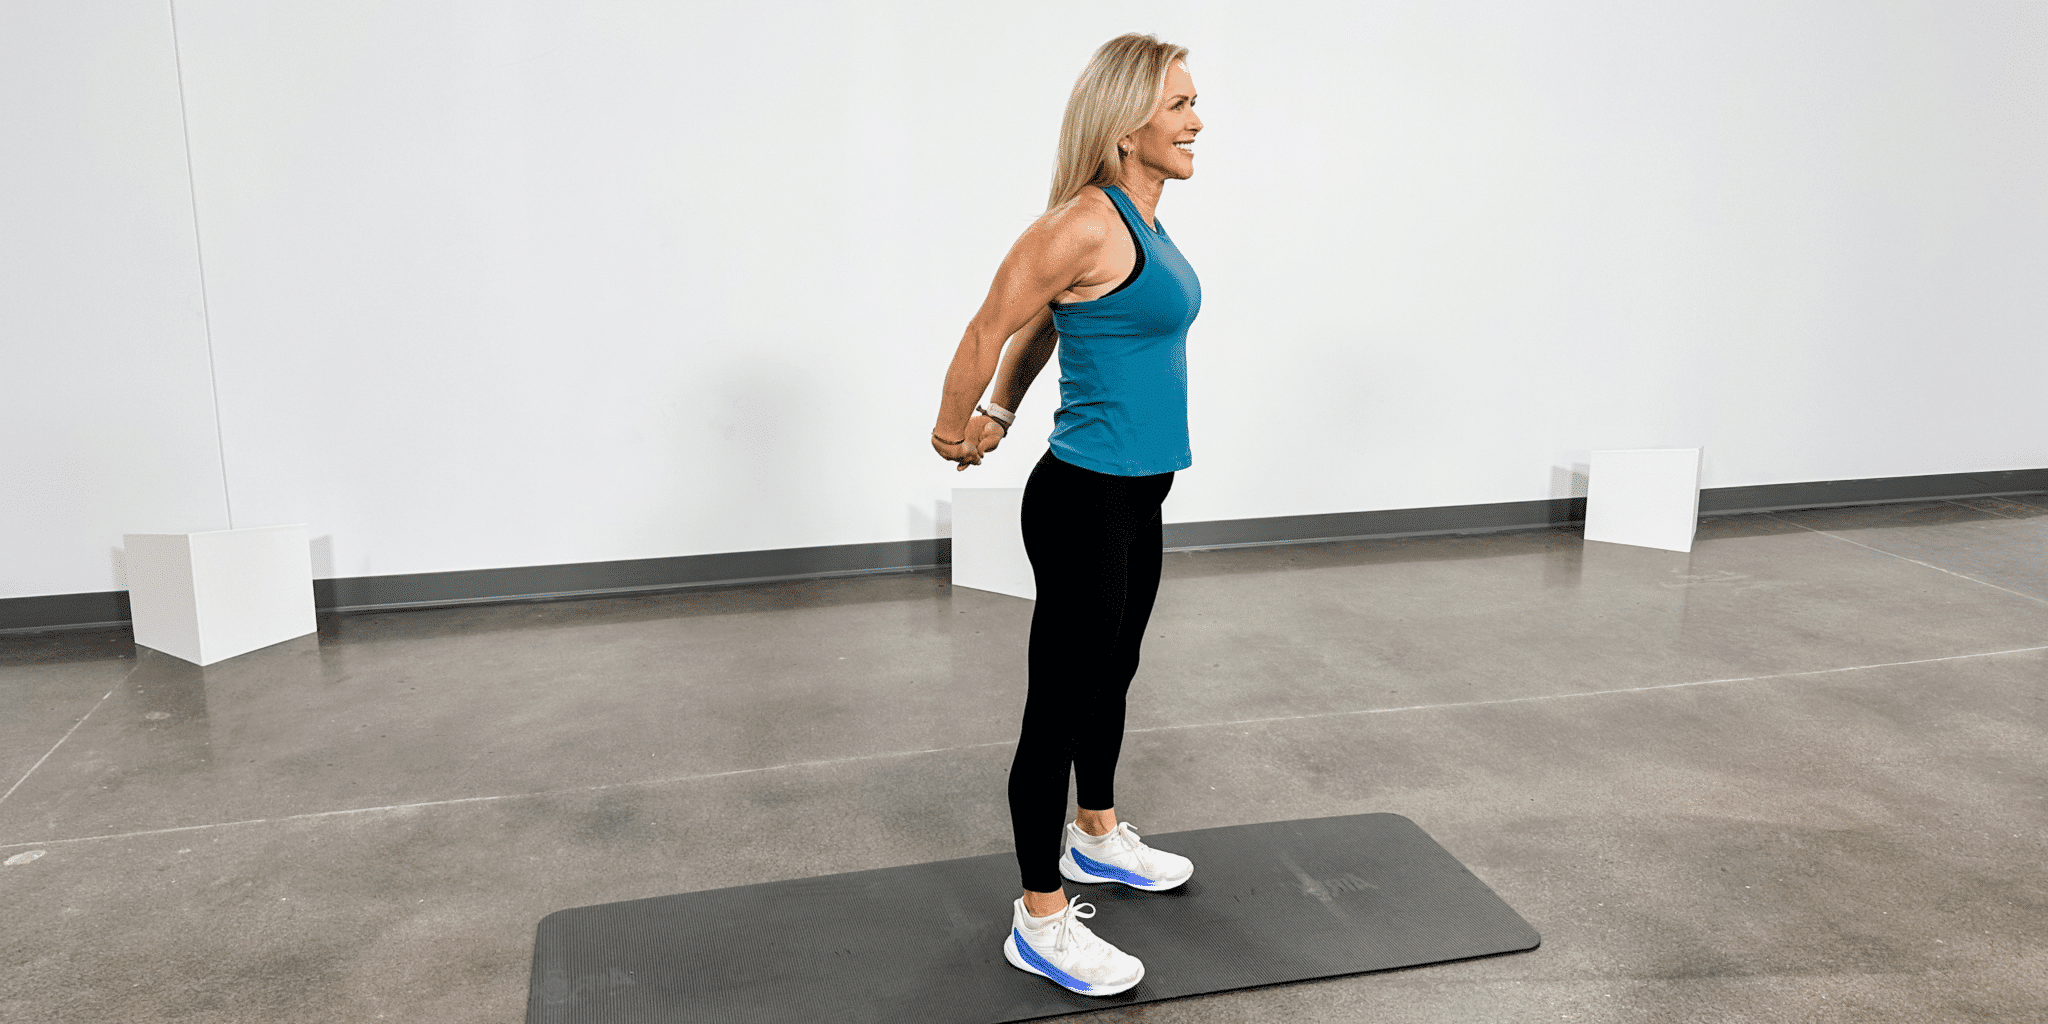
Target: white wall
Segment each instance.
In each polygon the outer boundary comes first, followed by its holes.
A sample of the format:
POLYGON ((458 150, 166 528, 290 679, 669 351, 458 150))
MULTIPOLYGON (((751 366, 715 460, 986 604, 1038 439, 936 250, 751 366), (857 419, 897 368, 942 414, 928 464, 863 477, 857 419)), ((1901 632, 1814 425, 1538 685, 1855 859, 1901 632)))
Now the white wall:
POLYGON ((0 598, 125 589, 118 567, 123 533, 156 528, 138 523, 223 524, 223 489, 174 52, 165 4, 133 3, 0 4, 0 598))
POLYGON ((1009 244, 1042 211, 1064 99, 1091 51, 1117 33, 1142 30, 1188 46, 1206 125, 1193 180, 1169 183, 1159 214, 1202 278, 1205 306, 1189 337, 1192 468, 1179 474, 1165 517, 1174 522, 1548 498, 1592 448, 1705 445, 1705 487, 2048 466, 2038 393, 2048 365, 2040 282, 2048 279, 2048 8, 2033 2, 1831 2, 1101 3, 397 2, 336 5, 102 0, 0 7, 0 214, 10 226, 0 258, 0 597, 122 589, 120 534, 309 522, 320 578, 564 563, 940 536, 952 486, 1021 486, 1049 431, 1058 375, 1050 366, 1026 400, 1018 439, 962 474, 927 447, 946 364, 1009 244))

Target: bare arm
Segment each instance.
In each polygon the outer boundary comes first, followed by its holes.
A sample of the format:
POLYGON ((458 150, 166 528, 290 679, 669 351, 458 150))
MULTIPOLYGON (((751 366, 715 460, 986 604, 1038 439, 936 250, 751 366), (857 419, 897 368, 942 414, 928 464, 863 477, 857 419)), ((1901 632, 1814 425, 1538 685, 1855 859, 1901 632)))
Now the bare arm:
POLYGON ((1005 350, 989 399, 1012 413, 1017 411, 1030 386, 1056 349, 1058 339, 1051 310, 1046 308, 1011 339, 1005 350))
POLYGON ((1040 324, 1017 349, 1016 362, 1006 375, 996 400, 1019 400, 1052 349, 1043 342, 1052 319, 1048 303, 1094 267, 1107 233, 1102 221, 1085 208, 1071 203, 1048 213, 1024 232, 1001 264, 982 307, 968 325, 947 372, 941 406, 933 431, 941 442, 964 438, 973 410, 997 372, 1005 343, 1034 324, 1040 324))

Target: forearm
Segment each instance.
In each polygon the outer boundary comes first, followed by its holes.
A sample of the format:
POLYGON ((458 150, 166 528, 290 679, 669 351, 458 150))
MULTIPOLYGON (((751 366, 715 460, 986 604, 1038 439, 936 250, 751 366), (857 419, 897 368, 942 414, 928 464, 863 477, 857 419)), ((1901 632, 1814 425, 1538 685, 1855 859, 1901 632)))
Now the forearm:
POLYGON ((1057 334, 1049 315, 1029 325, 1008 344, 995 379, 995 387, 990 396, 993 402, 1012 412, 1016 412, 1029 388, 1056 348, 1057 334))
POLYGON ((989 399, 1014 413, 1029 387, 1056 347, 1057 336, 1049 309, 1018 332, 1000 349, 991 346, 971 327, 962 340, 947 373, 939 416, 933 429, 941 440, 951 441, 963 438, 975 407, 994 378, 996 386, 989 399))
POLYGON ((965 438, 967 424, 996 370, 1001 353, 1001 348, 988 343, 970 327, 960 344, 946 374, 941 406, 933 431, 941 441, 957 441, 965 438))

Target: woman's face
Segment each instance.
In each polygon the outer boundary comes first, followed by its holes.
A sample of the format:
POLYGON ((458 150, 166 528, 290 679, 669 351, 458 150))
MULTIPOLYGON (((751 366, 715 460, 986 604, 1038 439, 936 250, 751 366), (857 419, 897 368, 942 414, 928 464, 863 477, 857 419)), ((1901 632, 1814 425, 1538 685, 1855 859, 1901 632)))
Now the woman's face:
POLYGON ((1140 175, 1153 179, 1186 179, 1192 176, 1194 160, 1191 150, 1178 147, 1175 143, 1189 143, 1204 126, 1194 112, 1196 92, 1191 76, 1181 61, 1175 60, 1168 70, 1163 93, 1151 118, 1144 127, 1127 137, 1132 149, 1125 159, 1126 179, 1134 179, 1140 175))

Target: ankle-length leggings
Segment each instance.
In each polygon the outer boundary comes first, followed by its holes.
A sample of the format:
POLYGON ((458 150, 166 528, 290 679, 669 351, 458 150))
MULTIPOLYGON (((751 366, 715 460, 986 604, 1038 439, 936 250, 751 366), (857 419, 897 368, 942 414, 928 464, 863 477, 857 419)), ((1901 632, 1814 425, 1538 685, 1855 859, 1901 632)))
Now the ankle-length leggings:
POLYGON ((1126 693, 1139 664, 1139 650, 1156 597, 1162 568, 1162 502, 1172 487, 1173 473, 1136 477, 1103 474, 1064 462, 1048 450, 1028 477, 1021 508, 1022 536, 1035 578, 1036 600, 1029 634, 1028 687, 1020 737, 1007 785, 1018 862, 1024 890, 1049 893, 1062 887, 1058 867, 1071 766, 1078 807, 1096 811, 1114 808, 1113 781, 1123 735, 1126 693))

